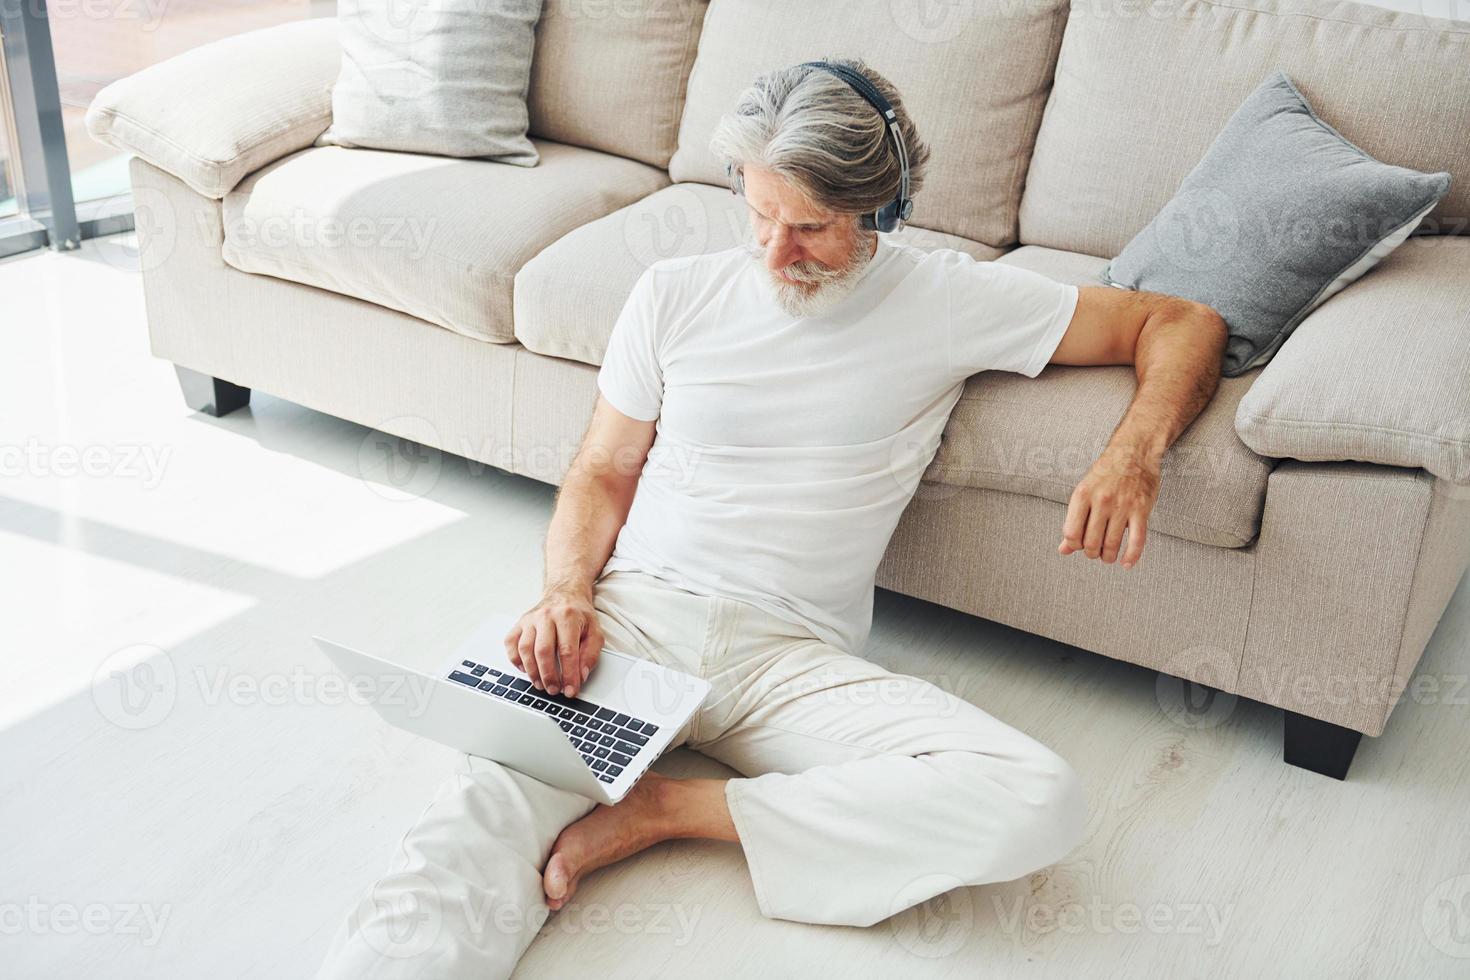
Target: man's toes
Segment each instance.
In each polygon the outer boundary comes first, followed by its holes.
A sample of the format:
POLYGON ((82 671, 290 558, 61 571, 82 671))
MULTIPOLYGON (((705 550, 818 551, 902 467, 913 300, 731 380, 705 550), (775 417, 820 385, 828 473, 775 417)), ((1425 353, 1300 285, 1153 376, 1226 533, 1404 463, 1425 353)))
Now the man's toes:
POLYGON ((571 895, 574 886, 574 882, 566 861, 560 853, 554 853, 548 861, 543 878, 543 888, 549 903, 553 908, 559 908, 571 895))

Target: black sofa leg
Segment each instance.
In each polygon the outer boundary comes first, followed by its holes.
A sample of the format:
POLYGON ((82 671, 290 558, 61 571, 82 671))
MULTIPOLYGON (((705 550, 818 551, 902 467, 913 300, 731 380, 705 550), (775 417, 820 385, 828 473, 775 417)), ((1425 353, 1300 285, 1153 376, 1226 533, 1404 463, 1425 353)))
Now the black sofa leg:
POLYGON ((175 364, 176 373, 187 405, 193 410, 217 417, 221 417, 248 405, 251 389, 180 366, 175 364))
POLYGON ((1284 758, 1286 763, 1340 780, 1345 778, 1362 736, 1360 732, 1297 713, 1285 711, 1284 758))

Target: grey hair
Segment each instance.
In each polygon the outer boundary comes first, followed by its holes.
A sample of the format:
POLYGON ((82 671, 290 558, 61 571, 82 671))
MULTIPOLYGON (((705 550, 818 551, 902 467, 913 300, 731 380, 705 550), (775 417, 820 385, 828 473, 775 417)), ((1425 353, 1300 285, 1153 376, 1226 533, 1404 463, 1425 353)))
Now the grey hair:
MULTIPOLYGON (((883 118, 858 92, 836 75, 822 69, 794 66, 765 73, 742 93, 733 112, 722 117, 710 142, 711 151, 737 171, 748 163, 774 172, 788 180, 812 205, 835 212, 857 214, 875 211, 893 199, 899 191, 901 168, 883 118)), ((848 67, 865 77, 894 108, 909 163, 909 197, 915 197, 922 186, 930 151, 919 135, 894 85, 859 59, 827 58, 819 59, 848 67)))

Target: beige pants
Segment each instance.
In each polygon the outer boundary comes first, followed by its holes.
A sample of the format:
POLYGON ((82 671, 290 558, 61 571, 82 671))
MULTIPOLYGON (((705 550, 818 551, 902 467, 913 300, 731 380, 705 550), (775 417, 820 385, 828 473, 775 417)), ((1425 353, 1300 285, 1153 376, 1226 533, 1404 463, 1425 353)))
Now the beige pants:
MULTIPOLYGON (((1079 842, 1085 822, 1085 802, 1077 777, 1062 759, 1036 741, 923 680, 896 674, 823 643, 804 630, 739 600, 697 596, 640 573, 614 570, 598 580, 594 598, 609 649, 646 658, 706 678, 713 687, 705 704, 674 739, 743 773, 727 782, 726 798, 744 850, 760 910, 768 918, 866 926, 956 886, 1015 879, 1061 858, 1079 842)), ((465 756, 462 770, 445 783, 398 847, 388 870, 342 924, 318 976, 338 978, 484 978, 508 976, 547 916, 540 874, 560 829, 592 810, 592 802, 480 758, 465 756)))

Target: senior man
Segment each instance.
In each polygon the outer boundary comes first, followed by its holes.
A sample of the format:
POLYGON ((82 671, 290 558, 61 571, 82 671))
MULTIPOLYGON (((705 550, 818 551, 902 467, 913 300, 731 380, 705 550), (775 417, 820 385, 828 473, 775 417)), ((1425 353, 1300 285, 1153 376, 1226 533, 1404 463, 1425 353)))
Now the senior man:
POLYGON ((511 657, 541 690, 576 695, 605 646, 705 677, 712 694, 675 740, 734 768, 736 779, 673 779, 649 772, 620 804, 608 808, 473 756, 405 836, 389 870, 338 933, 324 976, 488 977, 508 975, 548 913, 567 906, 586 874, 669 838, 703 837, 740 843, 762 914, 801 922, 869 925, 951 887, 1014 879, 1062 858, 1081 840, 1087 808, 1077 776, 1051 749, 925 681, 888 671, 860 657, 870 625, 876 567, 969 375, 995 369, 1035 376, 1048 364, 1136 366, 1137 394, 1102 454, 1072 494, 1056 550, 1131 567, 1141 558, 1164 453, 1214 393, 1227 330, 1211 308, 1162 294, 1066 284, 949 249, 925 251, 882 236, 905 218, 930 158, 892 83, 856 59, 787 67, 758 78, 712 140, 748 206, 753 241, 718 253, 656 262, 638 280, 610 336, 591 425, 560 490, 546 540, 544 596, 505 637, 511 657))

